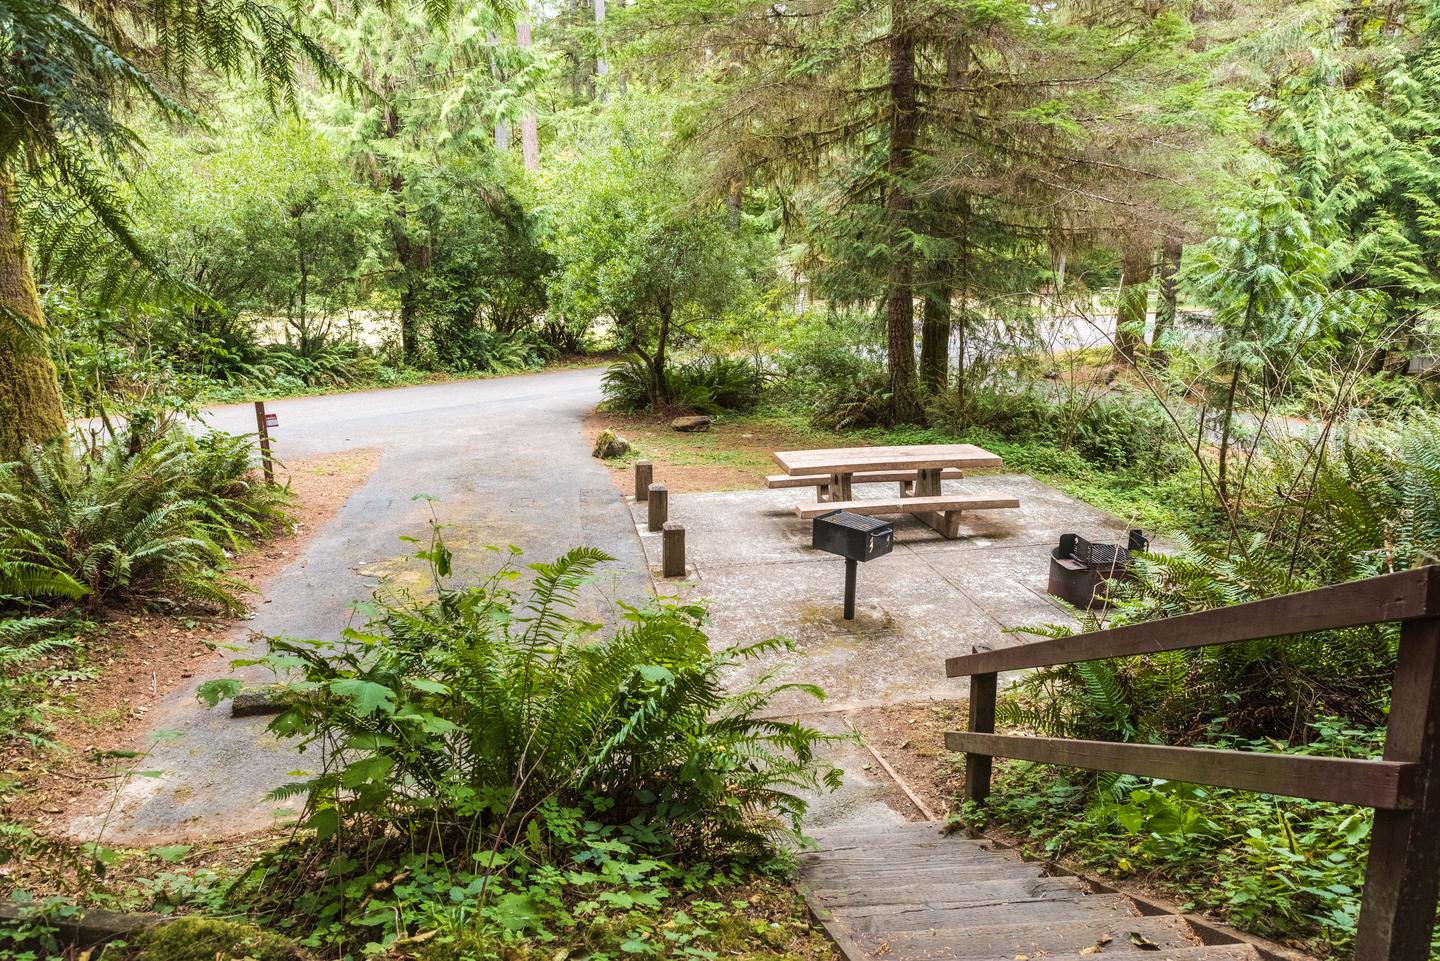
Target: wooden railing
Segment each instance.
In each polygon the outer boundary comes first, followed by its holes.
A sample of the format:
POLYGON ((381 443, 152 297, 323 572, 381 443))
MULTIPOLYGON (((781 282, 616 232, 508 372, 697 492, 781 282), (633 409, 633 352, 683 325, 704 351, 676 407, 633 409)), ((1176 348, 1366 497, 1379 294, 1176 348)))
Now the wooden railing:
POLYGON ((1426 961, 1440 884, 1440 606, 1440 567, 1429 567, 1219 609, 946 659, 947 677, 970 677, 969 731, 946 733, 947 748, 966 753, 966 798, 981 803, 989 796, 993 756, 1372 807, 1375 815, 1355 952, 1355 961, 1426 961), (1383 757, 1379 761, 994 734, 998 673, 1064 664, 1226 644, 1392 622, 1402 624, 1383 757))

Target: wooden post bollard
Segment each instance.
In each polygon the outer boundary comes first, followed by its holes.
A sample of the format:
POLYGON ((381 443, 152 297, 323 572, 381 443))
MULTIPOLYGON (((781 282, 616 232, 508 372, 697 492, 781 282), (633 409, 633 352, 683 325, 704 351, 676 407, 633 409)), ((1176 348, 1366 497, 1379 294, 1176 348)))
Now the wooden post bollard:
POLYGON ((263 474, 268 485, 274 486, 274 477, 273 462, 264 401, 255 401, 254 406, 256 417, 258 438, 263 474))
POLYGON ((647 460, 639 460, 634 463, 634 476, 635 498, 637 502, 646 502, 648 497, 648 490, 653 481, 653 464, 647 460))
POLYGON ((667 578, 685 576, 685 527, 677 522, 667 522, 663 524, 662 545, 662 575, 667 578))
POLYGON ((648 530, 652 532, 660 531, 668 518, 668 491, 666 486, 662 484, 649 484, 648 489, 648 530))

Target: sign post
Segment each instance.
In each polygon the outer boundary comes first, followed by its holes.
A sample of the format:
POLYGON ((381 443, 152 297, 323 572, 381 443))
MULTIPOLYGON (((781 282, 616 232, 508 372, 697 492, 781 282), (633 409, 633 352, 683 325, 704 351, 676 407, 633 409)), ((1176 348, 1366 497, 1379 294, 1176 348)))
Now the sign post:
POLYGON ((264 401, 256 401, 254 405, 256 417, 262 468, 266 483, 271 486, 275 486, 273 463, 269 433, 269 428, 278 425, 278 416, 274 414, 266 414, 264 401))

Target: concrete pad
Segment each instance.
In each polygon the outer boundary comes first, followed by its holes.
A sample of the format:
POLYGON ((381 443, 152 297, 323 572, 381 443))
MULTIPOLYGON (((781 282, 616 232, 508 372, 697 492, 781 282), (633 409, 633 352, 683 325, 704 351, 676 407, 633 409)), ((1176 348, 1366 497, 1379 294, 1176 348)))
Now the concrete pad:
MULTIPOLYGON (((763 490, 671 495, 670 519, 686 525, 687 580, 659 581, 659 590, 710 600, 712 640, 722 646, 780 636, 794 641, 795 653, 743 667, 734 678, 736 685, 752 681, 769 669, 781 669, 784 678, 821 685, 833 708, 965 696, 965 682, 945 679, 943 663, 947 656, 1026 643, 1028 636, 1006 632, 1016 626, 1074 622, 1068 613, 1045 593, 1050 552, 1062 533, 1076 532, 1096 540, 1123 541, 1127 523, 1025 475, 1000 473, 945 482, 945 493, 1018 496, 1021 508, 966 513, 958 540, 949 540, 905 514, 886 517, 896 528, 896 551, 860 567, 856 620, 842 620, 843 560, 810 548, 811 522, 794 517, 793 505, 812 501, 810 490, 763 490)), ((894 484, 856 485, 856 500, 894 496, 894 484)), ((659 535, 641 536, 653 570, 659 567, 659 535)), ((804 698, 787 696, 776 706, 786 710, 804 710, 804 698)), ((645 528, 644 505, 631 504, 639 528, 645 528)))
MULTIPOLYGON (((701 568, 699 580, 682 588, 682 595, 708 599, 712 619, 711 636, 718 644, 749 643, 781 635, 795 644, 793 653, 744 664, 733 678, 737 686, 752 682, 771 668, 780 668, 782 679, 820 684, 833 705, 855 706, 961 695, 964 684, 944 678, 943 659, 995 639, 1000 629, 985 611, 933 570, 924 558, 900 551, 860 567, 856 616, 853 621, 842 620, 844 561, 828 555, 805 562, 701 568)), ((814 700, 795 692, 780 697, 775 706, 782 710, 814 709, 814 700)))

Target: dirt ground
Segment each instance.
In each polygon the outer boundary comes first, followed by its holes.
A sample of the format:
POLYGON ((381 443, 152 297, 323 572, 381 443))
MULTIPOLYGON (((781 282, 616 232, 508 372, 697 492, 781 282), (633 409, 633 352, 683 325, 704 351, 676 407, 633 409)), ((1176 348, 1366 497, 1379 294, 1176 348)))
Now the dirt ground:
POLYGON ((848 713, 848 719, 871 749, 880 755, 909 790, 919 797, 932 814, 941 820, 951 813, 953 800, 959 796, 963 783, 963 765, 955 764, 955 757, 944 747, 944 733, 948 730, 964 730, 967 713, 967 702, 963 700, 941 701, 936 700, 874 707, 848 713))
MULTIPOLYGON (((633 495, 633 461, 646 458, 654 463, 654 482, 666 484, 672 492, 720 491, 764 488, 766 475, 781 473, 772 456, 775 451, 820 447, 836 443, 838 439, 825 433, 754 417, 734 416, 716 418, 708 431, 690 433, 673 430, 668 416, 596 413, 586 419, 586 440, 591 445, 602 430, 609 428, 630 442, 634 450, 630 455, 605 461, 618 490, 633 495)), ((863 442, 847 438, 846 446, 864 446, 863 442)))
MULTIPOLYGON (((119 609, 103 613, 86 647, 85 665, 96 676, 70 683, 60 700, 66 707, 53 718, 54 738, 61 750, 42 753, 15 751, 0 758, 0 817, 22 821, 44 833, 66 822, 73 808, 94 804, 97 796, 112 790, 118 770, 134 763, 111 753, 132 744, 143 730, 150 706, 194 675, 194 667, 227 642, 226 638, 252 615, 231 616, 182 610, 172 613, 119 609)), ((315 530, 332 518, 378 464, 379 450, 357 449, 309 459, 296 460, 277 471, 277 481, 290 486, 295 495, 293 531, 269 538, 233 561, 227 573, 256 591, 244 600, 254 602, 267 579, 291 563, 315 530)))

